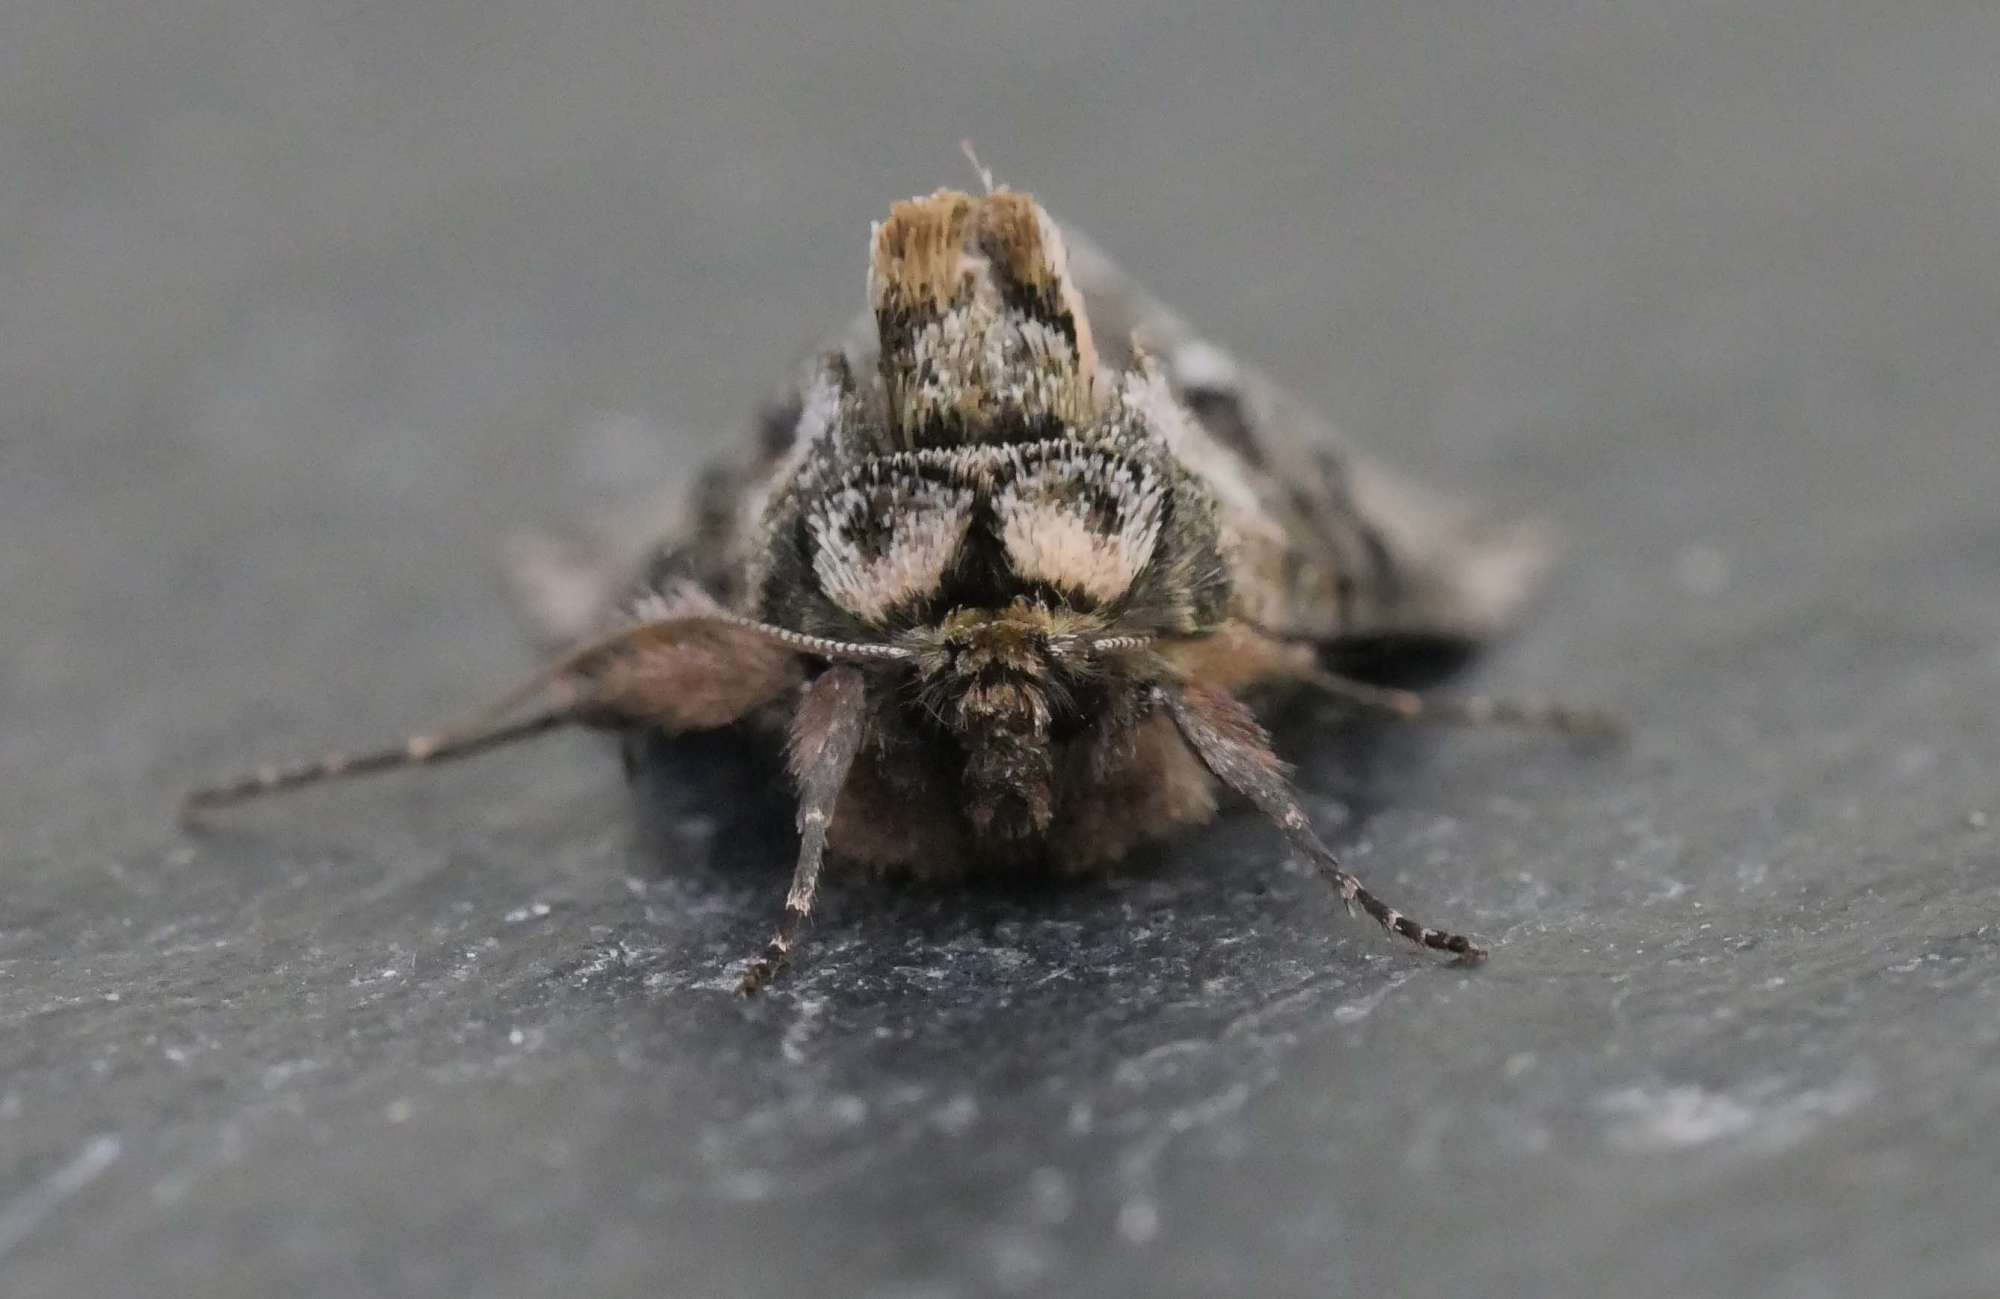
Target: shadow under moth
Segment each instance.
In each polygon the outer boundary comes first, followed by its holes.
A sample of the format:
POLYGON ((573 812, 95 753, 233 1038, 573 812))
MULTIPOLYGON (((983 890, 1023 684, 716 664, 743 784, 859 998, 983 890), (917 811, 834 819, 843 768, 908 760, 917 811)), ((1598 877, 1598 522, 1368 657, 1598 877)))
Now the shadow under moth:
POLYGON ((1336 670, 1346 652, 1365 646, 1382 663, 1440 645, 1474 649, 1505 626, 1545 564, 1549 538, 1536 522, 1493 523, 1439 502, 1346 453, 1316 414, 1185 326, 1031 198, 990 184, 982 196, 946 190, 897 204, 872 230, 866 315, 761 413, 745 446, 703 474, 691 511, 609 563, 549 541, 515 551, 516 583, 555 651, 548 667, 470 722, 374 752, 268 767, 188 795, 187 814, 333 778, 458 759, 569 725, 633 734, 744 727, 782 742, 797 797, 798 858, 776 933, 742 978, 743 992, 759 991, 793 958, 828 861, 906 878, 1099 870, 1150 841, 1210 820, 1221 788, 1251 802, 1352 909, 1417 945, 1474 960, 1486 954, 1472 939, 1420 924, 1367 889, 1320 839, 1247 699, 1277 707, 1303 690, 1400 716, 1581 733, 1608 729, 1603 718, 1543 704, 1431 698, 1336 670))

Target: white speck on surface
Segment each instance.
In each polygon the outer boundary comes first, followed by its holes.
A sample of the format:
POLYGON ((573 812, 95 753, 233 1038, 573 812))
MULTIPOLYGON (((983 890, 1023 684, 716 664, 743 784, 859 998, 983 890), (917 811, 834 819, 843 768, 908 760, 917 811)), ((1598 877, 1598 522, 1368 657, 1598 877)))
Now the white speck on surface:
POLYGON ((69 1161, 0 1210, 0 1258, 4 1256, 34 1232, 48 1216, 104 1173, 122 1154, 122 1144, 117 1136, 106 1134, 93 1138, 69 1161))
POLYGON ((960 1093, 944 1103, 933 1115, 933 1121, 938 1128, 949 1136, 963 1136, 977 1122, 979 1115, 979 1105, 971 1095, 960 1093))
POLYGON ((1968 813, 1967 818, 1968 825, 1974 829, 1986 829, 1989 823, 1988 814, 1982 810, 1975 810, 1968 813))
POLYGON ((508 1036, 508 1040, 511 1045, 520 1046, 524 1044, 526 1040, 526 1034, 518 1027, 510 1030, 508 1036))
POLYGON ((267 1066, 261 1071, 260 1080, 265 1090, 277 1090, 295 1078, 314 1071, 320 1067, 319 1062, 311 1059, 302 1059, 281 1062, 267 1066))
POLYGON ((990 1246, 993 1277, 996 1287, 1005 1293, 1021 1293, 1031 1290, 1047 1280, 1054 1263, 1048 1245, 1034 1234, 1017 1230, 1004 1230, 995 1234, 990 1246))
POLYGON ((1119 1236, 1129 1244, 1143 1246, 1157 1238, 1160 1227, 1160 1217, 1158 1207, 1153 1201, 1145 1199, 1134 1199, 1121 1206, 1117 1218, 1117 1229, 1119 1236))
POLYGON ((1724 1095, 1691 1085, 1652 1090, 1636 1087, 1623 1088, 1598 1097, 1597 1109, 1616 1117, 1608 1135, 1613 1145, 1630 1150, 1661 1150, 1694 1147, 1747 1132, 1757 1121, 1755 1110, 1724 1095))
POLYGON ((1336 1023, 1344 1026, 1359 1022, 1370 1015, 1398 988, 1409 979, 1408 973, 1392 978, 1363 997, 1343 1004, 1332 1011, 1332 1018, 1336 1023))
POLYGON ((383 1116, 388 1123, 399 1124, 406 1122, 413 1116, 414 1108, 409 1100, 400 1098, 389 1103, 384 1107, 383 1116))
POLYGON ((1727 1140, 1765 1154, 1795 1145, 1823 1122, 1849 1114, 1873 1097, 1875 1091, 1865 1068, 1852 1068, 1826 1087, 1786 1092, 1781 1082, 1767 1080, 1744 1087, 1733 1095, 1690 1084, 1663 1088, 1636 1086, 1609 1091, 1597 1099, 1596 1108, 1613 1119, 1606 1137, 1614 1147, 1638 1153, 1691 1149, 1727 1140))
POLYGON ((725 1200, 738 1203, 755 1203, 769 1199, 775 1187, 775 1179, 767 1173, 750 1169, 739 1169, 724 1174, 720 1179, 717 1188, 719 1196, 725 1200))
MULTIPOLYGON (((788 1062, 795 1065, 804 1064, 809 1057, 807 1048, 817 1034, 824 1005, 824 999, 800 995, 794 1001, 795 1017, 785 1030, 779 1044, 781 1053, 788 1062)), ((737 976, 728 976, 723 981, 731 990, 736 986, 737 976)))
POLYGON ((1056 1225, 1066 1220, 1075 1208, 1075 1194, 1065 1174, 1059 1169, 1051 1166, 1037 1169, 1030 1176, 1028 1184, 1029 1211, 1036 1221, 1046 1225, 1056 1225))

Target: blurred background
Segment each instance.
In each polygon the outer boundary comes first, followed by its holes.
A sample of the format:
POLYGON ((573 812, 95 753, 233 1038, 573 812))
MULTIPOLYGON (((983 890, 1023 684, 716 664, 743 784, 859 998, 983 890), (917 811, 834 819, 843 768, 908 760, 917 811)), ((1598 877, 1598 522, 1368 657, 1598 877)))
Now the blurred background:
POLYGON ((1990 1295, 2000 1102, 1992 703, 1999 680, 2000 15, 1987 3, 1519 1, 931 6, 16 1, 0 13, 0 1285, 8 1295, 801 1294, 1990 1295), (974 182, 962 138, 1006 181, 1043 199, 1224 344, 1313 399, 1381 459, 1565 527, 1567 560, 1532 622, 1467 683, 1614 703, 1637 733, 1609 754, 1491 735, 1291 736, 1317 816, 1362 875, 1416 913, 1496 940, 1487 969, 1440 968, 1345 922, 1249 817, 1167 850, 1139 877, 1042 897, 913 897, 836 882, 807 969, 763 1004, 737 1005, 727 971, 764 937, 788 863, 731 752, 695 746, 636 809, 603 747, 574 738, 430 777, 306 796, 186 837, 168 819, 179 789, 249 759, 372 741, 458 714, 533 662, 496 579, 501 538, 685 484, 796 356, 860 305, 868 224, 900 196, 974 182))

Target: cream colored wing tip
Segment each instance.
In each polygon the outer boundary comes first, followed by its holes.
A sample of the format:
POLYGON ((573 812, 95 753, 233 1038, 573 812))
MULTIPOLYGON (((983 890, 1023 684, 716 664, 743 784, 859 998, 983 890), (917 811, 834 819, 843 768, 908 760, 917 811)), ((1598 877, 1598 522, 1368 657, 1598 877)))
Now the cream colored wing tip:
POLYGON ((1496 629, 1508 624, 1541 586, 1562 548, 1561 532, 1547 516, 1530 516, 1487 529, 1467 540, 1461 571, 1461 586, 1465 605, 1474 621, 1496 629))

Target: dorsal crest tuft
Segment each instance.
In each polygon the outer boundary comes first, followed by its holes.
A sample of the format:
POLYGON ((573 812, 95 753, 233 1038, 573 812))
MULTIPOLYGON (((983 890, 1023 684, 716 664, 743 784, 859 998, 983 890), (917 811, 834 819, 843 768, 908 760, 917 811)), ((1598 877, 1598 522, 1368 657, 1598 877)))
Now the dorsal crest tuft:
POLYGON ((928 197, 895 204, 887 220, 875 225, 870 278, 870 296, 875 312, 942 313, 963 302, 971 288, 960 275, 968 222, 975 201, 962 192, 941 190, 928 197))
POLYGON ((943 190, 898 204, 875 230, 868 285, 880 343, 880 365, 891 435, 904 450, 966 443, 1025 442, 1061 435, 1092 420, 1102 405, 1096 390, 1097 360, 1083 303, 1069 276, 1066 253, 1056 225, 1030 197, 1004 190, 981 197, 943 190))

